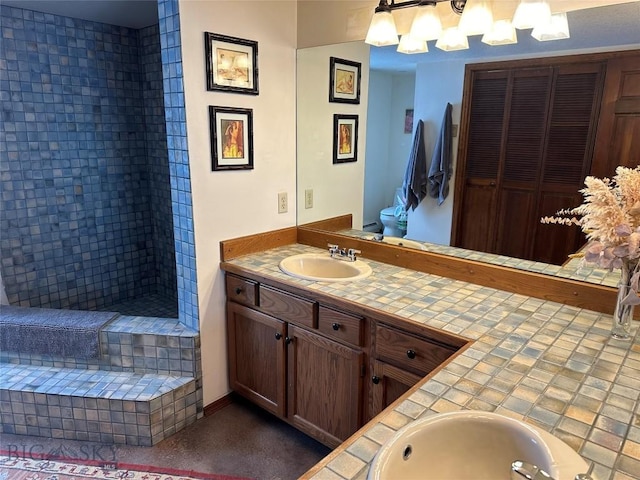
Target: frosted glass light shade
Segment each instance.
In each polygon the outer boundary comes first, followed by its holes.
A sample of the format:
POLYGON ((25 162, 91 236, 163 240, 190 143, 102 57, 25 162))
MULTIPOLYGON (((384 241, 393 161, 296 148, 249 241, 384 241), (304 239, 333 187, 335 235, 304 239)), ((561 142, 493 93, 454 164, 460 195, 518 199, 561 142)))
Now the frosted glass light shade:
POLYGON ((490 2, 481 0, 467 0, 461 17, 458 26, 459 30, 466 35, 475 35, 484 34, 491 30, 493 22, 493 16, 490 2))
POLYGON ((376 46, 398 45, 399 41, 394 19, 390 11, 382 11, 374 13, 365 41, 365 43, 376 46))
POLYGON ((514 27, 518 29, 524 29, 533 28, 539 25, 543 25, 549 23, 551 16, 551 10, 547 0, 521 0, 521 1, 517 8, 512 21, 514 27))
POLYGON ((436 47, 445 51, 453 51, 467 49, 469 48, 467 36, 462 33, 457 27, 451 27, 444 30, 442 34, 436 43, 436 47))
POLYGON ((442 26, 441 21, 436 9, 436 5, 421 5, 416 8, 416 13, 412 22, 410 30, 410 34, 412 38, 425 41, 436 40, 442 34, 442 26))
POLYGON ((397 48, 397 52, 408 54, 423 53, 428 52, 427 44, 425 40, 416 39, 411 36, 411 34, 406 34, 401 36, 400 42, 397 48))
POLYGON ((491 30, 483 35, 482 42, 491 45, 504 45, 517 43, 517 33, 510 20, 500 20, 494 22, 491 30))
POLYGON ((558 13, 552 15, 549 23, 537 26, 533 30, 531 34, 533 37, 540 41, 544 41, 566 39, 570 37, 568 22, 566 13, 558 13))

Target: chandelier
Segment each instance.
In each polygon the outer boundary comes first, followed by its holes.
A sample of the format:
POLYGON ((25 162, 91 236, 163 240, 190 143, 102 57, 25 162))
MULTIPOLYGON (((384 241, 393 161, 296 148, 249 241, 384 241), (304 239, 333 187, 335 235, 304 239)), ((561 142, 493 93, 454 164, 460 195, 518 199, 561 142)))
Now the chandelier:
POLYGON ((374 46, 398 45, 397 51, 403 53, 423 53, 428 51, 427 41, 436 40, 436 47, 445 51, 469 49, 468 36, 482 35, 482 42, 491 45, 503 45, 517 43, 516 29, 532 29, 531 35, 539 41, 543 41, 570 38, 566 12, 552 13, 548 0, 520 0, 512 18, 495 18, 491 0, 451 0, 450 5, 453 12, 460 16, 457 26, 444 28, 437 10, 437 3, 450 0, 409 0, 405 1, 381 0, 376 8, 369 27, 365 42, 374 46), (415 8, 415 14, 409 31, 399 39, 392 11, 400 8, 415 8))

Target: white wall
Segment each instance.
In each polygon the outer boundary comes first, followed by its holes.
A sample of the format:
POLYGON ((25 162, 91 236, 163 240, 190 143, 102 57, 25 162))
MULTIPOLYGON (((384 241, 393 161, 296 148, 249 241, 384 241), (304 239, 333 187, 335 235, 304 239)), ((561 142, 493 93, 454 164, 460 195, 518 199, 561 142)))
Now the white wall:
POLYGON ((402 185, 403 178, 412 145, 412 133, 404 134, 404 121, 406 109, 414 108, 415 75, 411 73, 404 74, 381 71, 370 71, 369 98, 367 116, 367 134, 364 197, 364 224, 379 220, 380 210, 391 205, 396 188, 402 185))
POLYGON ((354 226, 360 227, 362 223, 364 181, 367 109, 369 74, 369 46, 361 42, 354 42, 330 46, 309 48, 298 50, 297 65, 297 93, 298 115, 297 119, 298 197, 298 225, 346 214, 352 214, 354 226), (361 63, 361 92, 359 104, 329 103, 330 56, 361 63), (357 162, 333 164, 333 114, 357 114, 359 118, 357 162), (313 208, 305 209, 303 192, 307 189, 313 189, 313 208))
MULTIPOLYGON (((416 71, 416 83, 414 121, 422 119, 424 123, 425 143, 428 169, 437 137, 439 133, 447 102, 452 103, 452 123, 459 126, 460 118, 465 62, 459 60, 439 63, 418 64, 416 71)), ((437 200, 428 196, 421 202, 415 210, 409 212, 407 234, 408 238, 440 244, 449 245, 450 241, 453 207, 453 200, 455 169, 458 145, 458 135, 452 140, 452 175, 449 185, 449 195, 442 205, 438 206, 437 200)))
POLYGON ((196 249, 204 396, 204 404, 208 405, 228 392, 226 346, 224 277, 219 267, 219 244, 222 240, 296 225, 296 187, 295 183, 296 161, 295 57, 296 47, 296 1, 232 1, 180 0, 180 15, 188 140, 196 249), (259 96, 206 91, 204 31, 258 41, 259 96), (208 109, 209 105, 253 108, 254 152, 254 170, 211 172, 210 139, 208 109), (277 192, 286 192, 290 201, 287 214, 277 214, 277 192))

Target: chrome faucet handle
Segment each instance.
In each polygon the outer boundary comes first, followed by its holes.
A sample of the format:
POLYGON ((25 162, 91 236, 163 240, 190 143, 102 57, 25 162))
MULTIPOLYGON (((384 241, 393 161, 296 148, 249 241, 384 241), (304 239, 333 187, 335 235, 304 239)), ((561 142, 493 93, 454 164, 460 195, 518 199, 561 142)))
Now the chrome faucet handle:
POLYGON ((355 261, 357 259, 356 256, 357 254, 361 254, 361 252, 360 250, 352 249, 348 249, 347 255, 348 257, 351 261, 355 261))
POLYGON ((338 245, 334 244, 327 244, 327 245, 329 248, 329 252, 330 256, 334 256, 339 254, 340 252, 340 248, 338 245))
POLYGON ((516 460, 511 464, 511 480, 520 480, 524 479, 529 480, 555 480, 549 474, 537 466, 527 462, 516 460))

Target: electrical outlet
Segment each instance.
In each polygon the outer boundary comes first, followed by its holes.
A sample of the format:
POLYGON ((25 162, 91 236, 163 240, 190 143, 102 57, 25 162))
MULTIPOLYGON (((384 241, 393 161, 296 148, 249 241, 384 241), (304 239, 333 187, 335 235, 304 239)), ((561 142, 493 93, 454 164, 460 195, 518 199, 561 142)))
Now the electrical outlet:
POLYGON ((313 208, 313 190, 311 189, 306 189, 305 192, 305 209, 309 209, 313 208))
POLYGON ((285 192, 280 192, 282 193, 278 193, 278 213, 286 213, 288 210, 288 202, 287 193, 285 192))

